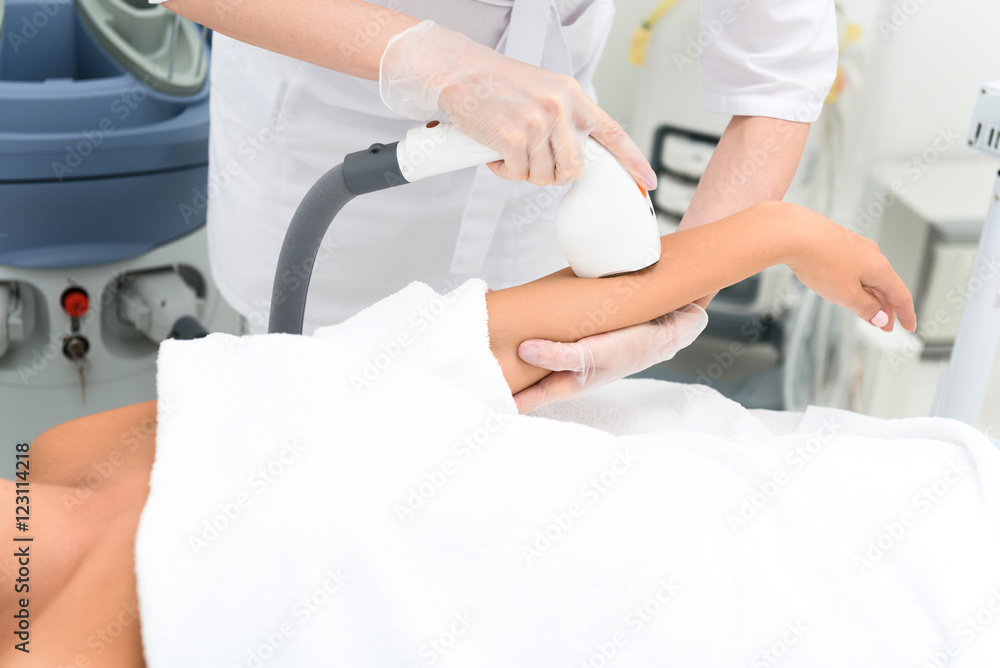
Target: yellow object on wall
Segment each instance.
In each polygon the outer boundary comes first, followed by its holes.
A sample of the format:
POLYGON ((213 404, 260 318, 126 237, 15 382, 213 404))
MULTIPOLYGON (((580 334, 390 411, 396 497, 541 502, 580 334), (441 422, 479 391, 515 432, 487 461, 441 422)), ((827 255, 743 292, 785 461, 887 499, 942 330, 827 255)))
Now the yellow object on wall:
POLYGON ((656 25, 680 0, 663 0, 657 6, 635 30, 630 41, 628 57, 629 62, 637 67, 645 64, 652 31, 656 25))

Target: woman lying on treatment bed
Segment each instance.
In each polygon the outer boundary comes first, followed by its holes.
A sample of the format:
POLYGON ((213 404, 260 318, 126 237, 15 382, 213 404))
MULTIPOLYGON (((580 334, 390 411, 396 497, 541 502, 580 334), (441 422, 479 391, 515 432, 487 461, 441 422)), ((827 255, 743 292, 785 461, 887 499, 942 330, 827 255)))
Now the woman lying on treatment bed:
MULTIPOLYGON (((150 472, 155 456, 156 404, 153 400, 72 421, 49 429, 32 444, 30 460, 31 530, 35 542, 14 543, 8 535, 6 544, 30 551, 31 591, 15 592, 19 564, 11 546, 0 559, 0 637, 8 639, 0 649, 0 666, 143 666, 133 550, 138 522, 149 491, 150 472), (30 615, 30 655, 14 648, 21 610, 30 615), (102 466, 114 466, 115 473, 92 491, 80 481, 102 466), (75 503, 85 491, 87 503, 75 503)), ((818 215, 790 204, 769 201, 712 224, 663 237, 661 261, 638 273, 603 279, 577 279, 568 268, 528 284, 487 294, 490 345, 513 394, 550 373, 522 362, 516 352, 521 342, 534 337, 568 341, 582 337, 579 327, 590 313, 600 310, 607 316, 600 328, 606 331, 648 321, 777 263, 787 263, 812 290, 889 332, 896 316, 907 331, 917 326, 910 294, 875 244, 818 215)), ((14 517, 15 489, 11 481, 0 481, 6 518, 14 517)))

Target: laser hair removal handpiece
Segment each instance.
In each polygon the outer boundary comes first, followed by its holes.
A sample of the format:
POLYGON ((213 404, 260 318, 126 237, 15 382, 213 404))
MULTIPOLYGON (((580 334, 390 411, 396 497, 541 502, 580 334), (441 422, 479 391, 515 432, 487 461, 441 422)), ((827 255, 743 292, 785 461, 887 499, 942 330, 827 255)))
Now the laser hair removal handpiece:
MULTIPOLYGON (((306 194, 292 218, 280 251, 272 292, 268 332, 301 334, 308 286, 318 249, 336 213, 355 196, 498 160, 501 155, 467 137, 451 124, 434 121, 409 131, 403 140, 387 145, 375 144, 367 150, 346 155, 344 162, 324 174, 306 194)), ((556 209, 555 222, 559 243, 575 274, 583 278, 596 278, 636 271, 655 263, 660 257, 659 231, 649 195, 602 145, 590 138, 585 143, 585 169, 572 184, 556 209)))

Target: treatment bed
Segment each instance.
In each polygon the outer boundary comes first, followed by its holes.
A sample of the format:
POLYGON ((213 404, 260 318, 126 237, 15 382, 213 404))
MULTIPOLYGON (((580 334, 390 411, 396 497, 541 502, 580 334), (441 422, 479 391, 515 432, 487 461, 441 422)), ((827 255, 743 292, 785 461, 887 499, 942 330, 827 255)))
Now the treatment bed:
POLYGON ((474 279, 444 296, 417 282, 348 320, 307 337, 281 334, 163 342, 158 361, 158 450, 135 548, 144 647, 149 668, 185 666, 519 666, 600 668, 604 666, 990 666, 1000 657, 1000 451, 981 434, 957 421, 927 418, 887 421, 815 406, 802 413, 751 412, 706 387, 630 379, 530 415, 519 415, 488 344, 484 283, 474 279))

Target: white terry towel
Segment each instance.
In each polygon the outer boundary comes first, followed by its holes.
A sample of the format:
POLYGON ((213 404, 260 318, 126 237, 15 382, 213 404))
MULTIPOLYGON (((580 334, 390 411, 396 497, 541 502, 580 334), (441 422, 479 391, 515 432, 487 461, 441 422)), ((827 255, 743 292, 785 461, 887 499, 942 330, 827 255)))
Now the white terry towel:
POLYGON ((651 381, 621 382, 591 397, 588 421, 615 425, 617 436, 584 424, 516 414, 487 343, 482 283, 470 282, 389 362, 374 359, 439 296, 414 284, 351 321, 308 337, 277 335, 239 338, 216 334, 195 342, 164 341, 159 358, 157 459, 135 546, 145 653, 149 668, 265 666, 540 666, 988 666, 1000 655, 1000 453, 973 429, 945 420, 878 421, 839 411, 809 409, 794 432, 776 436, 744 409, 708 389, 651 381), (368 385, 356 382, 368 363, 377 365, 368 385))

